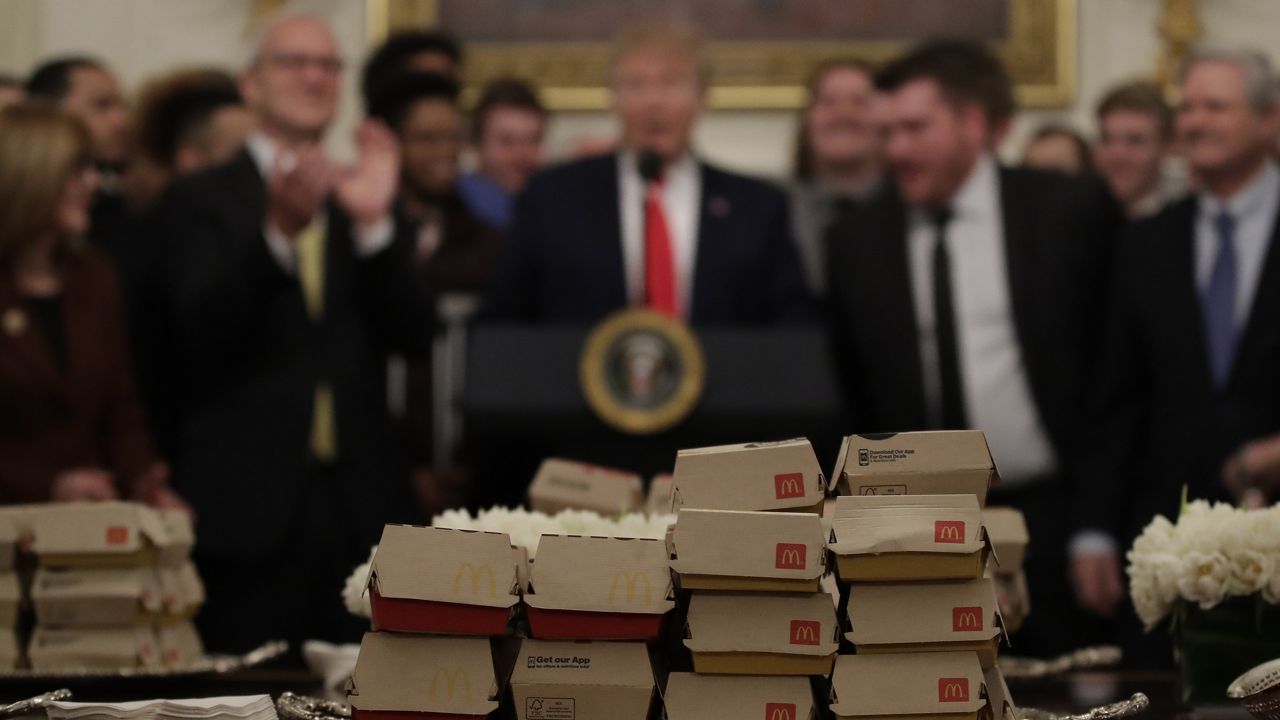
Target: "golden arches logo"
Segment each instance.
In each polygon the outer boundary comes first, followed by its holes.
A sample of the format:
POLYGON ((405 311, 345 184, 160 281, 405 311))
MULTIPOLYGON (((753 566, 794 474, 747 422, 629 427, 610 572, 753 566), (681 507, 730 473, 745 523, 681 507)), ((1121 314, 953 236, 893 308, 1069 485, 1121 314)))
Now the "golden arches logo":
POLYGON ((953 609, 953 632, 974 632, 983 630, 984 623, 983 618, 984 613, 981 607, 957 607, 953 609))
POLYGON ((487 578, 489 597, 497 597, 497 588, 495 575, 491 567, 486 564, 478 567, 468 562, 460 565, 455 575, 453 583, 453 594, 458 595, 462 593, 463 579, 465 573, 470 578, 470 594, 474 596, 480 593, 482 579, 487 578))
POLYGON ((607 601, 609 605, 617 605, 619 585, 625 587, 625 602, 633 605, 636 601, 637 589, 642 586, 643 590, 643 605, 648 606, 652 604, 651 593, 651 587, 647 573, 640 571, 636 572, 618 571, 614 575, 611 581, 607 601))
POLYGON ((796 705, 793 703, 766 703, 765 720, 797 720, 796 715, 796 705))
POLYGON ((969 699, 969 680, 966 678, 940 678, 938 684, 939 702, 967 702, 969 699))
POLYGON ((965 524, 961 521, 937 521, 935 524, 935 543, 940 544, 963 544, 965 541, 965 524))
POLYGON ((440 700, 439 693, 442 676, 444 681, 444 700, 450 702, 455 701, 459 683, 463 692, 462 702, 470 703, 472 699, 472 687, 468 671, 463 669, 453 670, 437 669, 433 674, 428 693, 428 699, 432 701, 440 700))

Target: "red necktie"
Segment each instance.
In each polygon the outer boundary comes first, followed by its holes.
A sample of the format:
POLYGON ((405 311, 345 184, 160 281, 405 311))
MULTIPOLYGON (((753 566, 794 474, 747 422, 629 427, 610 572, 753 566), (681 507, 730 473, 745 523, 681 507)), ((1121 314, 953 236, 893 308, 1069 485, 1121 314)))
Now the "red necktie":
POLYGON ((658 180, 647 185, 645 201, 645 242, 646 296, 649 309, 673 318, 678 316, 675 282, 675 272, 671 238, 662 201, 662 181, 658 180))

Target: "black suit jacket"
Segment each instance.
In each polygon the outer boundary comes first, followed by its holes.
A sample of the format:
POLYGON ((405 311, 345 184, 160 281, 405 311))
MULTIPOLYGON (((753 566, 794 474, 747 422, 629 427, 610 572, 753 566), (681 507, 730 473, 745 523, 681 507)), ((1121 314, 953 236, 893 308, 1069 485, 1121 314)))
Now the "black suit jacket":
POLYGON ((1092 420, 1080 482, 1088 488, 1076 513, 1083 527, 1109 532, 1124 544, 1158 513, 1175 520, 1184 485, 1192 498, 1229 499, 1220 481, 1222 462, 1244 442, 1280 431, 1280 223, 1273 232, 1260 279, 1227 385, 1219 390, 1212 383, 1195 274, 1195 224, 1199 202, 1192 196, 1133 226, 1122 242, 1105 345, 1105 360, 1091 407, 1092 420))
POLYGON ((301 502, 317 475, 308 471, 311 416, 315 389, 323 380, 334 394, 339 460, 332 472, 344 513, 333 528, 366 545, 376 542, 383 523, 412 520, 409 475, 386 409, 385 359, 389 348, 420 357, 429 346, 431 307, 414 275, 403 238, 371 258, 355 256, 350 220, 335 206, 328 207, 323 319, 314 322, 308 315, 298 279, 282 271, 268 251, 262 231, 267 203, 264 182, 248 153, 243 151, 231 163, 176 182, 163 202, 158 223, 164 245, 165 278, 185 365, 182 407, 174 469, 177 489, 194 504, 200 522, 199 549, 208 556, 267 555, 282 543, 301 502))
MULTIPOLYGON (((1009 284, 1013 317, 1033 400, 1060 463, 1073 458, 1102 315, 1110 250, 1116 215, 1096 184, 1031 170, 1000 168, 999 197, 1003 218, 1007 266, 1005 276, 991 280, 1009 284)), ((907 244, 907 210, 894 191, 886 191, 865 207, 845 215, 829 232, 829 313, 838 367, 854 429, 860 432, 893 432, 925 429, 929 426, 907 244)))
MULTIPOLYGON (((616 155, 607 155, 574 162, 547 170, 532 178, 517 202, 499 267, 486 299, 484 317, 492 320, 552 324, 594 324, 610 313, 627 307, 616 155)), ((806 318, 809 312, 807 291, 791 237, 787 199, 781 191, 761 182, 703 165, 697 253, 689 320, 693 324, 745 325, 806 318)))

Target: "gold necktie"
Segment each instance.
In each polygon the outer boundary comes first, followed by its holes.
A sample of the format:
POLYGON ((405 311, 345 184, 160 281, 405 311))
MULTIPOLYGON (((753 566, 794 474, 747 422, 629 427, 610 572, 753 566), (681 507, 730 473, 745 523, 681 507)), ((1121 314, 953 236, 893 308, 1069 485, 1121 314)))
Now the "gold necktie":
MULTIPOLYGON (((319 321, 324 315, 325 221, 322 215, 301 231, 295 242, 298 276, 307 310, 313 320, 319 321)), ((333 393, 329 384, 322 380, 315 390, 310 444, 312 453, 317 460, 330 463, 337 458, 337 443, 333 393)))

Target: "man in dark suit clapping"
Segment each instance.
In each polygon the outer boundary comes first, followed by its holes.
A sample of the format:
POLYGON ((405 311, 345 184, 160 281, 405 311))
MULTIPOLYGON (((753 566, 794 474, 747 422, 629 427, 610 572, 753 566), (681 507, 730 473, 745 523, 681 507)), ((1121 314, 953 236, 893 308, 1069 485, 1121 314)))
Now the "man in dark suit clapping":
POLYGON ((385 127, 367 120, 356 132, 357 163, 346 169, 328 160, 320 142, 336 111, 342 63, 329 27, 317 18, 291 15, 268 28, 242 82, 242 92, 259 125, 244 151, 227 164, 176 182, 162 203, 160 225, 165 246, 165 276, 186 369, 175 463, 176 483, 193 503, 199 519, 197 558, 208 588, 208 603, 200 618, 203 635, 212 650, 241 651, 271 637, 355 640, 360 628, 339 601, 343 579, 368 553, 384 522, 409 522, 413 505, 408 470, 387 414, 384 369, 389 348, 420 356, 429 342, 430 312, 391 216, 400 167, 395 139, 385 127))

